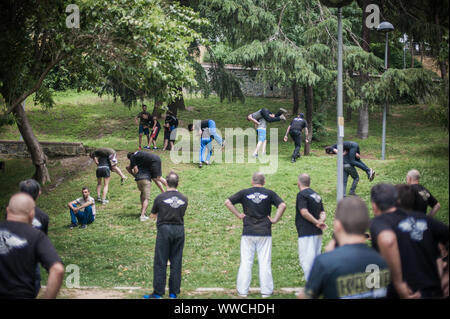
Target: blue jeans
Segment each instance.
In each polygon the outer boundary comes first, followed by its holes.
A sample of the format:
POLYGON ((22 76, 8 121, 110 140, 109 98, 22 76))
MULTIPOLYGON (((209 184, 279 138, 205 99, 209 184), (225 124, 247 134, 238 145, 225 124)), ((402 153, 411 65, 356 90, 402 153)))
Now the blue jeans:
MULTIPOLYGON (((74 210, 70 209, 71 221, 72 224, 77 224, 77 220, 80 224, 89 224, 93 222, 94 222, 95 218, 93 215, 92 208, 90 205, 83 210, 79 210, 75 215, 74 210)), ((76 207, 78 206, 74 205, 72 206, 76 207)))
POLYGON ((204 159, 204 152, 206 148, 208 150, 207 154, 206 159, 208 162, 210 160, 212 153, 212 139, 210 138, 201 138, 200 145, 200 163, 204 162, 203 157, 204 159))
POLYGON ((213 120, 209 120, 208 122, 208 126, 210 135, 214 138, 219 145, 222 145, 223 143, 223 141, 221 137, 216 131, 216 125, 214 121, 213 120))

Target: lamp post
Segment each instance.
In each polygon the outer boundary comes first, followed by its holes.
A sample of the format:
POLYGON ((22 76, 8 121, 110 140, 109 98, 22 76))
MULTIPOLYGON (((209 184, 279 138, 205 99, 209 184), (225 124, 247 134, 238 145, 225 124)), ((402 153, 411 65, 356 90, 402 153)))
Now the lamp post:
MULTIPOLYGON (((388 67, 388 33, 394 30, 394 28, 392 24, 386 21, 383 22, 382 21, 378 27, 377 26, 377 31, 386 33, 385 34, 385 72, 387 71, 388 67)), ((384 106, 383 112, 382 129, 382 148, 381 159, 385 161, 385 157, 386 135, 386 119, 387 105, 387 101, 386 99, 384 106)))
POLYGON ((342 60, 343 52, 342 25, 342 7, 349 4, 354 0, 321 0, 322 3, 329 7, 338 7, 338 61, 337 94, 337 147, 338 151, 337 158, 337 203, 344 197, 343 178, 343 150, 344 128, 343 105, 343 64, 342 60))

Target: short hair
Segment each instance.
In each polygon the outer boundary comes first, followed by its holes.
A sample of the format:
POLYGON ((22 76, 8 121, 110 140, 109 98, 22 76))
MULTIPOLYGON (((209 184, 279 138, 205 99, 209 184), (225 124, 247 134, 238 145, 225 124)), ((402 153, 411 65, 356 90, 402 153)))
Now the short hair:
POLYGON ((166 179, 168 186, 172 188, 176 188, 178 186, 179 180, 179 175, 172 171, 166 176, 166 179))
POLYGON ((191 131, 193 130, 194 125, 193 124, 189 124, 188 126, 188 130, 191 131))
POLYGON ((129 160, 134 153, 132 152, 128 152, 127 155, 127 157, 129 160))
POLYGON ((36 180, 32 179, 28 179, 21 182, 20 182, 19 186, 20 192, 26 193, 28 194, 36 201, 37 197, 38 198, 41 187, 40 185, 36 180))
POLYGON ((264 185, 265 181, 265 177, 263 173, 259 172, 255 172, 252 177, 252 181, 254 184, 263 185, 264 185))
POLYGON ((385 211, 391 208, 396 206, 398 197, 398 193, 395 187, 391 184, 378 184, 373 186, 371 190, 371 202, 375 203, 378 208, 382 211, 385 211))
POLYGON ((299 174, 298 181, 299 181, 301 185, 308 187, 310 186, 310 182, 311 180, 309 175, 305 173, 304 173, 300 175, 299 174))
POLYGON ((416 207, 416 196, 417 194, 411 185, 405 184, 396 184, 395 187, 398 193, 397 206, 399 208, 410 211, 414 211, 417 210, 416 207))
POLYGON ((411 179, 415 181, 419 181, 421 176, 419 171, 415 169, 410 170, 407 174, 407 176, 411 178, 411 179))
POLYGON ((87 190, 89 191, 88 187, 84 186, 86 187, 82 187, 82 191, 87 190))
POLYGON ((364 235, 369 226, 370 221, 368 209, 364 201, 360 198, 356 196, 348 196, 339 201, 336 210, 335 219, 340 221, 344 229, 347 234, 351 234, 364 235))
POLYGON ((333 147, 329 146, 325 148, 325 152, 328 154, 334 154, 334 150, 333 147))
POLYGON ((147 105, 146 104, 142 104, 142 108, 145 107, 147 108, 147 105))

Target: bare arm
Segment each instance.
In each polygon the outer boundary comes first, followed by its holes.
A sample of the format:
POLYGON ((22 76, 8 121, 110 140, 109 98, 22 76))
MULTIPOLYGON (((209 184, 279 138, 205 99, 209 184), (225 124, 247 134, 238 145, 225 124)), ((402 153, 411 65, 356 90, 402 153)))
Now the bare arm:
POLYGON ((287 142, 288 138, 288 134, 290 130, 291 126, 289 125, 286 132, 284 137, 284 141, 287 142))
POLYGON ((309 132, 307 127, 305 127, 305 142, 307 143, 311 141, 309 138, 309 132))
POLYGON ((94 157, 94 161, 97 166, 99 165, 99 162, 97 157, 94 157))
POLYGON ((306 208, 302 208, 300 211, 300 214, 307 220, 317 227, 323 230, 327 227, 325 223, 324 224, 325 217, 322 221, 322 213, 325 214, 325 212, 321 212, 321 216, 319 220, 314 217, 306 208))
POLYGON ((245 216, 245 214, 239 212, 236 208, 231 202, 228 198, 225 202, 225 206, 238 218, 242 220, 245 216))
POLYGON ((428 215, 431 217, 434 217, 438 211, 441 207, 440 203, 437 203, 432 209, 428 215))
POLYGON ((380 253, 385 259, 389 267, 391 274, 391 279, 394 286, 397 292, 401 298, 412 299, 420 298, 420 292, 413 293, 407 283, 403 281, 402 269, 400 255, 398 247, 397 238, 394 232, 390 230, 383 230, 377 237, 377 241, 380 253))
POLYGON ((57 262, 50 267, 49 272, 47 286, 44 296, 45 299, 55 299, 57 295, 62 284, 63 276, 64 278, 64 265, 59 262, 57 262))
POLYGON ((286 204, 283 202, 277 207, 277 211, 275 217, 273 218, 270 216, 268 216, 272 224, 276 224, 281 218, 286 208, 286 204))
POLYGON ((259 121, 258 121, 255 119, 250 115, 249 114, 247 118, 250 122, 251 120, 254 124, 259 125, 260 124, 259 121))

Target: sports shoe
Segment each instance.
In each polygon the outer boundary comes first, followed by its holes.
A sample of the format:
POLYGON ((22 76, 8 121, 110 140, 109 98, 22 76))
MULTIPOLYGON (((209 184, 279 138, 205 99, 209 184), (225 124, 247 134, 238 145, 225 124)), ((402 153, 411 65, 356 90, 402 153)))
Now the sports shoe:
POLYGON ((237 293, 238 297, 246 298, 248 295, 246 294, 242 294, 238 293, 238 295, 237 293))
POLYGON ((144 146, 144 149, 150 149, 150 147, 148 146, 144 146))
POLYGON ((123 185, 124 184, 124 180, 128 178, 126 177, 122 178, 121 179, 121 185, 123 185))
POLYGON ((253 159, 254 158, 258 158, 258 154, 257 153, 253 153, 255 154, 252 154, 253 159))
POLYGON ((204 165, 210 165, 210 162, 208 161, 203 162, 206 164, 204 165))
POLYGON ((144 295, 143 298, 146 299, 162 299, 162 296, 161 296, 157 294, 154 293, 149 295, 144 295))
POLYGON ((286 119, 286 117, 282 114, 281 116, 280 114, 280 119, 285 121, 286 119))
POLYGON ((102 201, 103 206, 104 205, 109 203, 109 200, 105 200, 107 199, 103 200, 102 201))
POLYGON ((72 223, 68 225, 67 228, 72 229, 78 226, 78 224, 74 223, 76 224, 72 223))
POLYGON ((177 297, 177 295, 173 293, 170 293, 169 296, 170 299, 176 299, 177 297))
POLYGON ((262 296, 261 294, 262 298, 268 298, 272 296, 273 295, 262 294, 262 296))
POLYGON ((369 176, 368 175, 369 181, 373 181, 373 180, 375 176, 375 171, 372 169, 370 169, 369 176))
POLYGON ((102 201, 101 197, 97 197, 97 201, 96 199, 97 202, 102 202, 102 201))
POLYGON ((202 168, 203 165, 201 161, 199 164, 199 168, 202 168))
POLYGON ((279 110, 284 113, 288 113, 288 111, 286 109, 282 108, 279 109, 279 110))
POLYGON ((157 150, 158 148, 157 147, 153 147, 153 150, 157 150))
POLYGON ((147 221, 149 218, 150 217, 143 215, 145 216, 140 216, 140 221, 145 222, 143 221, 147 221))
POLYGON ((295 163, 296 161, 295 157, 294 159, 293 157, 291 160, 291 163, 295 163))
POLYGON ((88 227, 87 224, 82 224, 82 226, 81 224, 79 228, 82 229, 86 229, 88 227))

